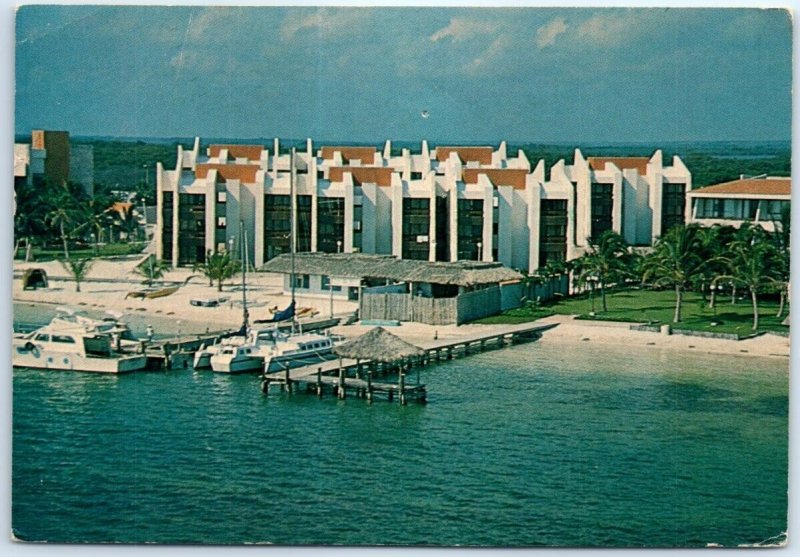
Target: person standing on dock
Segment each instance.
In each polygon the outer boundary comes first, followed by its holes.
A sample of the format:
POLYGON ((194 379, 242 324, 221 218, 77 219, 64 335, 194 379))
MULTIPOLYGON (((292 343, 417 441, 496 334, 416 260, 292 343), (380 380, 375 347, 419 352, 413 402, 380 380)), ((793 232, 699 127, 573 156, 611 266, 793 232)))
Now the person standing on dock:
POLYGON ((154 330, 152 324, 148 324, 146 328, 146 335, 148 339, 148 343, 153 341, 154 334, 154 330))

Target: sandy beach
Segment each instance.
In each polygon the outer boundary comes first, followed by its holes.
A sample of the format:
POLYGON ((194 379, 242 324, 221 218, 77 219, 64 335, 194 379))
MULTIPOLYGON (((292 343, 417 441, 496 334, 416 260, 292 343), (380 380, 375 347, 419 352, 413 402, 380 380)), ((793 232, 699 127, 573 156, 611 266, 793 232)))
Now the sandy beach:
MULTIPOLYGON (((75 286, 58 262, 34 263, 14 263, 15 277, 27 268, 44 268, 50 279, 50 288, 24 291, 19 277, 14 280, 12 292, 16 321, 28 321, 45 313, 42 308, 53 312, 57 306, 67 306, 99 314, 109 310, 122 313, 134 332, 142 332, 149 323, 161 334, 194 334, 239 327, 242 321, 241 286, 236 280, 225 283, 221 293, 202 276, 193 275, 189 269, 171 270, 164 278, 165 282, 186 284, 172 295, 151 300, 126 297, 129 292, 143 288, 141 277, 133 271, 139 260, 133 258, 124 260, 99 260, 89 275, 90 281, 82 283, 80 293, 75 292, 75 286), (189 303, 192 298, 227 298, 226 302, 216 308, 194 307, 189 303)), ((779 358, 789 360, 790 338, 769 334, 740 341, 632 331, 627 323, 576 320, 571 316, 556 315, 543 319, 539 323, 558 323, 556 327, 545 332, 541 341, 547 343, 580 344, 587 347, 595 344, 624 346, 631 350, 665 349, 716 354, 779 358)), ((281 276, 272 274, 256 273, 248 275, 247 294, 250 319, 269 319, 268 307, 289 305, 289 298, 281 293, 281 276)), ((435 326, 416 323, 404 323, 390 330, 408 341, 423 347, 435 338, 455 340, 494 329, 500 330, 501 326, 471 324, 459 326, 435 326)), ((315 308, 323 318, 331 313, 330 299, 298 296, 298 306, 315 308)), ((347 336, 358 336, 371 328, 356 324, 336 327, 332 331, 347 336)), ((343 314, 358 309, 355 302, 334 301, 333 314, 343 314)))

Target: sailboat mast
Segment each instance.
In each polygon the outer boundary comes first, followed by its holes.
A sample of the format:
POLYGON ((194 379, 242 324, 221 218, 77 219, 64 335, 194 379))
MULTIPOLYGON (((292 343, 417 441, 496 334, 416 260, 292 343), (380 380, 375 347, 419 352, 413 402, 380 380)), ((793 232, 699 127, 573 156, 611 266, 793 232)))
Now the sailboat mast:
POLYGON ((242 327, 245 333, 245 335, 249 325, 248 322, 248 314, 246 296, 246 261, 247 245, 246 230, 245 232, 243 221, 240 221, 240 228, 239 232, 240 238, 240 250, 242 277, 242 295, 243 317, 243 323, 242 327))
POLYGON ((296 148, 292 146, 290 160, 290 219, 291 223, 290 236, 291 279, 291 299, 293 304, 295 301, 295 288, 296 284, 295 273, 295 261, 296 239, 297 232, 296 227, 296 215, 295 206, 296 202, 294 185, 295 183, 295 164, 296 148))

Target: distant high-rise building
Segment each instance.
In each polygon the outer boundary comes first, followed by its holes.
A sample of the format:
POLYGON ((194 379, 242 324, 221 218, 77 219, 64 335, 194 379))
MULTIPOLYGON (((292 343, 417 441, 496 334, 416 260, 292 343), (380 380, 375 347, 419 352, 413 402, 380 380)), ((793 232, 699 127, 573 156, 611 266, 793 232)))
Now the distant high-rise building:
POLYGON ((80 184, 85 194, 90 197, 94 194, 94 170, 93 147, 89 145, 70 144, 69 132, 61 131, 32 130, 30 143, 16 143, 14 167, 15 175, 15 185, 24 184, 35 186, 41 180, 47 179, 59 183, 71 182, 80 184))

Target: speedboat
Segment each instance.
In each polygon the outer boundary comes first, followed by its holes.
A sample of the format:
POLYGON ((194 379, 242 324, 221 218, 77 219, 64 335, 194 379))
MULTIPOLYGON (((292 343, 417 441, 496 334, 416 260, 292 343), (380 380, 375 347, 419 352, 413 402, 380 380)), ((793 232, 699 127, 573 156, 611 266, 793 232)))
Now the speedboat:
POLYGON ((59 309, 63 313, 53 318, 50 323, 27 334, 15 334, 12 340, 12 366, 44 369, 84 371, 106 373, 121 373, 141 370, 146 367, 147 359, 145 354, 131 352, 131 348, 139 345, 126 326, 115 319, 95 320, 71 311, 59 309))

